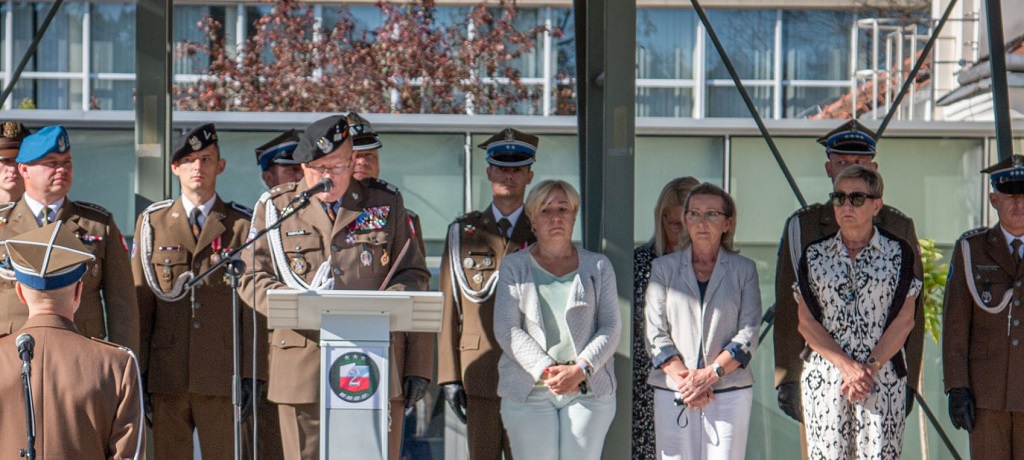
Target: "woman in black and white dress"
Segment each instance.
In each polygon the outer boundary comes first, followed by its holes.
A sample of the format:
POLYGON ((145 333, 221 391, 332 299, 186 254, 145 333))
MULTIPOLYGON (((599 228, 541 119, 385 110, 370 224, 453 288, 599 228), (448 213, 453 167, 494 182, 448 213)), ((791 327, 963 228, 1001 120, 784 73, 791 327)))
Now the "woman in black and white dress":
POLYGON ((802 375, 802 396, 809 457, 813 459, 853 458, 866 459, 898 459, 901 455, 905 424, 906 366, 902 348, 914 324, 915 299, 923 283, 913 275, 914 251, 908 243, 875 227, 872 220, 882 207, 883 182, 878 173, 858 164, 848 168, 836 177, 831 202, 841 231, 807 247, 800 263, 798 276, 799 330, 811 348, 802 375))

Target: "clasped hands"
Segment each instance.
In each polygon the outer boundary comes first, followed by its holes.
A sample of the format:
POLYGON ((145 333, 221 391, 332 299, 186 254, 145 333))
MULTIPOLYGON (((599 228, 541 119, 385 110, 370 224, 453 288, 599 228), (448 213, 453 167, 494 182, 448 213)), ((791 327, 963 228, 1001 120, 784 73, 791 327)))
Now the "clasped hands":
POLYGON ((580 383, 586 379, 586 375, 580 366, 573 364, 565 364, 563 365, 555 365, 547 367, 541 375, 541 381, 548 387, 550 392, 555 395, 565 395, 580 392, 580 383))
POLYGON ((875 383, 875 376, 879 370, 874 366, 856 361, 847 357, 837 366, 841 374, 843 383, 840 388, 841 394, 851 402, 855 403, 865 401, 873 391, 875 383))
POLYGON ((707 366, 700 369, 683 369, 675 373, 669 374, 675 384, 676 383, 678 392, 682 397, 687 406, 694 409, 701 409, 707 406, 710 402, 714 400, 714 394, 711 387, 718 381, 718 376, 712 367, 707 366))

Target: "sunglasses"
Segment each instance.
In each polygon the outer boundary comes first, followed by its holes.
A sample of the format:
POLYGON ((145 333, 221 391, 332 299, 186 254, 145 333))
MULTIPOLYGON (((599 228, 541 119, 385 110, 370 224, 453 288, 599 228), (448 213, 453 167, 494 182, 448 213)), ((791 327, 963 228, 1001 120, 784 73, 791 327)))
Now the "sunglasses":
POLYGON ((864 205, 866 199, 876 199, 880 197, 873 195, 860 192, 855 192, 848 194, 841 192, 834 192, 829 194, 830 199, 834 207, 843 206, 849 197, 850 204, 854 207, 859 207, 864 205))
POLYGON ((699 223, 702 219, 707 222, 712 223, 717 222, 723 218, 727 217, 725 213, 714 211, 708 211, 703 213, 699 211, 687 211, 685 214, 687 220, 692 223, 699 223))

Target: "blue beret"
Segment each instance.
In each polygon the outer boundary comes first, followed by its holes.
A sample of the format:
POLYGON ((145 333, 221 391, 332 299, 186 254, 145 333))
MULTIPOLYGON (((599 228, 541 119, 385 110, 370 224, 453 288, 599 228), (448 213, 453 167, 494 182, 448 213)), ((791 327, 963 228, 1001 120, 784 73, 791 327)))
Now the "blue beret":
POLYGON ((16 160, 19 163, 30 163, 41 159, 51 153, 67 153, 70 149, 70 144, 67 132, 64 127, 57 125, 45 127, 23 139, 16 160))

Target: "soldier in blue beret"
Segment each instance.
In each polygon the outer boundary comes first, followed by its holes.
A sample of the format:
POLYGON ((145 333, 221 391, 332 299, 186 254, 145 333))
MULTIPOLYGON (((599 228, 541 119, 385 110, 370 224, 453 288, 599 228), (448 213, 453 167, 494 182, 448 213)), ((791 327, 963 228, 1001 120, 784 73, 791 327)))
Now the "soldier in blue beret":
POLYGON ((298 161, 294 160, 292 155, 299 142, 299 136, 296 130, 292 129, 278 136, 255 149, 257 162, 261 168, 263 179, 268 188, 273 188, 279 185, 299 181, 302 177, 302 171, 298 161))
MULTIPOLYGON (((139 316, 132 285, 127 245, 110 212, 95 204, 68 199, 67 195, 73 184, 74 174, 71 145, 67 131, 61 126, 47 126, 22 140, 17 158, 19 174, 24 178, 25 192, 19 201, 0 206, 0 240, 7 240, 14 236, 59 220, 83 243, 95 259, 87 262, 87 269, 82 279, 83 287, 81 304, 74 317, 77 329, 85 336, 104 339, 127 346, 134 351, 139 350, 139 316)), ((15 292, 13 274, 0 270, 0 304, 5 306, 0 312, 0 330, 15 330, 25 323, 29 311, 18 300, 15 292)), ((0 260, 6 257, 6 251, 0 250, 0 260)))

